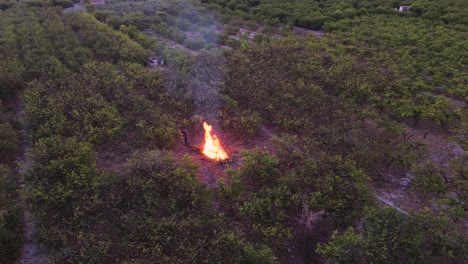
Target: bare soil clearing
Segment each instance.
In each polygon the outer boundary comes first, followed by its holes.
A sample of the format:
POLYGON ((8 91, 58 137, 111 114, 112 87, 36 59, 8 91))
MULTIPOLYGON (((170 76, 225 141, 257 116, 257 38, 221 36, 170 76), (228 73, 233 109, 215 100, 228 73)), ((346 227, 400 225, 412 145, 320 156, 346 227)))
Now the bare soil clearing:
POLYGON ((204 131, 200 124, 198 128, 187 131, 189 136, 190 146, 185 146, 182 136, 178 144, 174 147, 174 152, 177 158, 180 159, 185 155, 189 155, 199 166, 199 170, 198 179, 210 188, 216 188, 220 179, 224 179, 226 169, 231 168, 236 169, 242 164, 243 160, 240 154, 241 150, 252 150, 256 148, 272 150, 271 136, 262 131, 257 136, 250 138, 244 138, 236 133, 226 130, 222 130, 219 126, 213 125, 213 134, 217 135, 220 140, 222 146, 229 155, 229 159, 225 161, 214 161, 204 156, 201 152, 204 142, 204 131))

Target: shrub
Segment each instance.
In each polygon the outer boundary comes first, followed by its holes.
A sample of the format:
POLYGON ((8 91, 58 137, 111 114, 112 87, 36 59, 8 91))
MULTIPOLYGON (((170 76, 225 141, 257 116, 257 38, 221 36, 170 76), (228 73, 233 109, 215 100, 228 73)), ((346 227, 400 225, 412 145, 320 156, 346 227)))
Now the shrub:
POLYGON ((10 169, 6 166, 0 165, 0 263, 13 263, 19 256, 21 252, 23 241, 23 232, 21 228, 22 224, 22 208, 14 204, 13 202, 16 198, 16 193, 17 183, 15 177, 10 169))
POLYGON ((19 149, 19 135, 17 131, 12 127, 10 123, 0 123, 0 161, 7 159, 9 160, 13 157, 14 158, 19 149))
POLYGON ((456 227, 452 225, 443 217, 433 217, 427 210, 410 216, 403 215, 392 208, 367 208, 362 232, 357 233, 352 227, 342 234, 335 232, 328 243, 319 245, 317 252, 325 255, 326 259, 334 263, 399 263, 403 262, 420 263, 462 263, 467 253, 466 240, 461 234, 456 234, 456 227))
POLYGON ((199 50, 204 48, 207 43, 204 39, 200 38, 187 38, 186 40, 185 38, 184 46, 190 49, 195 50, 199 50))
POLYGON ((3 263, 13 263, 20 256, 22 248, 23 242, 22 231, 21 227, 22 215, 22 209, 18 206, 7 206, 7 208, 2 208, 0 203, 0 261, 3 263))
POLYGON ((445 173, 443 170, 433 163, 428 163, 416 168, 414 171, 415 176, 412 182, 415 188, 419 191, 423 193, 442 193, 446 190, 446 186, 444 182, 443 173, 445 173))
POLYGON ((79 205, 80 201, 90 199, 95 190, 97 183, 96 161, 90 144, 78 141, 74 138, 63 138, 55 136, 41 139, 35 145, 32 152, 34 156, 33 163, 27 170, 27 174, 25 177, 26 187, 25 194, 29 203, 36 209, 37 213, 46 218, 39 218, 42 225, 48 225, 56 222, 61 222, 62 217, 71 217, 75 206, 79 205), (51 218, 46 217, 52 213, 56 215, 51 218))
POLYGON ((74 5, 74 3, 70 0, 52 0, 52 3, 55 5, 59 6, 63 8, 67 8, 75 6, 74 5))

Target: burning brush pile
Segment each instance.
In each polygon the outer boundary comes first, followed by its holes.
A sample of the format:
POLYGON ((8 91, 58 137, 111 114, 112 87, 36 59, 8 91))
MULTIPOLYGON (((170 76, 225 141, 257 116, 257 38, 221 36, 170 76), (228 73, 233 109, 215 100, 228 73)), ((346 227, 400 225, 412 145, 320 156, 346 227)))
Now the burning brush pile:
POLYGON ((228 155, 221 145, 219 138, 214 134, 213 135, 211 134, 212 128, 212 126, 207 124, 206 122, 203 122, 203 126, 205 131, 205 141, 201 151, 204 155, 210 159, 217 161, 223 161, 228 159, 229 157, 228 155))
MULTIPOLYGON (((180 132, 184 135, 185 142, 184 146, 178 145, 176 153, 180 158, 184 155, 188 155, 198 164, 198 170, 197 179, 212 188, 216 188, 218 179, 224 176, 224 169, 225 169, 234 165, 238 166, 237 160, 235 155, 236 151, 231 152, 231 157, 222 145, 219 137, 213 133, 214 127, 206 122, 203 122, 204 134, 201 134, 202 130, 199 128, 195 130, 191 138, 191 142, 189 142, 188 131, 184 129, 180 132)), ((230 145, 229 143, 230 151, 233 151, 231 143, 230 145)))
POLYGON ((206 122, 203 122, 204 134, 204 138, 200 138, 196 135, 194 141, 197 142, 193 145, 189 143, 188 132, 184 129, 180 132, 183 134, 185 141, 185 146, 188 146, 198 154, 202 154, 207 160, 219 162, 224 163, 232 161, 230 157, 222 146, 220 140, 217 135, 212 133, 213 127, 206 122))

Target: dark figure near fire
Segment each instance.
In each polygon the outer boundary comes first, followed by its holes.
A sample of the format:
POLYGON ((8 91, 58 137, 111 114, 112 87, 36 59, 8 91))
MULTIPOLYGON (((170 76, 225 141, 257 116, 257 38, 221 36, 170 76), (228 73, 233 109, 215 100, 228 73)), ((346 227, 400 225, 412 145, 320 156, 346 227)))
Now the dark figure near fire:
POLYGON ((185 146, 189 146, 188 134, 186 129, 182 129, 184 130, 181 130, 182 135, 183 133, 184 138, 184 142, 185 146))

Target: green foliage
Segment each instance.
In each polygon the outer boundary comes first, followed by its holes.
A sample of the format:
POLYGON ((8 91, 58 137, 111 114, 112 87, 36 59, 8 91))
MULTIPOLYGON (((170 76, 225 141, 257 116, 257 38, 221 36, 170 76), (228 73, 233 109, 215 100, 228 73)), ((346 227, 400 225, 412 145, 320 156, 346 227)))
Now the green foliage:
POLYGON ((224 110, 219 114, 223 121, 223 126, 235 130, 239 133, 246 136, 252 136, 257 134, 260 129, 261 123, 262 125, 262 120, 258 112, 247 110, 241 111, 238 106, 239 105, 237 101, 233 100, 227 96, 223 98, 224 100, 224 110))
POLYGON ((22 209, 18 206, 11 202, 16 198, 15 193, 17 187, 17 183, 15 177, 10 168, 0 164, 0 262, 5 263, 11 263, 18 258, 21 252, 23 240, 21 227, 22 223, 22 209))
POLYGON ((82 140, 98 143, 115 140, 125 131, 133 131, 137 133, 137 137, 134 143, 139 144, 149 140, 153 141, 158 147, 171 147, 179 136, 176 128, 175 117, 186 117, 184 109, 190 109, 190 103, 170 96, 163 89, 160 75, 156 72, 149 72, 139 65, 133 64, 124 64, 119 67, 109 64, 90 63, 83 66, 80 73, 68 74, 54 80, 43 80, 30 83, 24 96, 28 125, 32 131, 33 141, 53 135, 75 136, 82 140), (145 91, 150 99, 141 95, 140 91, 145 91))
MULTIPOLYGON (((62 216, 71 216, 73 208, 77 204, 82 200, 90 199, 96 187, 97 181, 96 161, 90 144, 79 142, 74 138, 70 138, 51 137, 39 140, 35 145, 33 151, 34 159, 33 163, 28 169, 25 179, 27 186, 25 192, 26 196, 33 206, 39 212, 43 210, 47 213, 60 211, 62 216)), ((53 219, 44 218, 43 221, 48 221, 53 222, 53 219)))
POLYGON ((8 0, 1 0, 0 3, 0 9, 4 11, 5 10, 13 6, 15 4, 12 1, 8 0))
POLYGON ((250 224, 251 232, 259 236, 261 241, 270 245, 277 251, 281 251, 287 241, 293 237, 291 227, 288 226, 288 212, 291 205, 291 192, 288 186, 280 183, 280 172, 278 169, 278 159, 264 151, 256 149, 251 152, 246 151, 242 152, 244 159, 242 166, 239 170, 231 173, 229 183, 227 186, 222 183, 221 194, 224 200, 235 202, 225 205, 232 207, 228 209, 239 215, 242 219, 250 224))
POLYGON ((0 157, 10 156, 14 156, 14 154, 18 152, 18 148, 19 138, 18 132, 8 123, 1 123, 0 126, 0 157))
POLYGON ((18 123, 13 113, 6 109, 0 100, 0 263, 13 263, 20 256, 23 244, 22 223, 23 214, 22 209, 18 204, 18 177, 15 173, 16 166, 13 166, 19 152, 19 142, 18 123))
POLYGON ((390 2, 381 0, 377 1, 356 1, 352 2, 340 0, 312 1, 298 0, 275 1, 261 0, 256 1, 234 0, 229 1, 225 0, 203 0, 202 3, 207 3, 214 6, 224 14, 228 14, 236 18, 240 18, 261 21, 266 24, 278 25, 280 23, 285 23, 296 26, 314 29, 320 29, 326 22, 341 20, 341 19, 358 17, 362 15, 376 13, 384 13, 398 15, 394 8, 407 3, 409 1, 396 1, 390 2))
POLYGON ((288 215, 285 209, 290 206, 289 201, 291 198, 291 191, 289 191, 287 187, 280 186, 282 187, 270 188, 264 188, 256 192, 249 195, 249 196, 239 209, 240 216, 247 220, 252 222, 252 230, 260 234, 264 242, 269 244, 276 248, 281 248, 287 240, 293 238, 292 229, 287 223, 288 221, 288 215))
POLYGON ((309 156, 305 155, 296 160, 297 164, 288 177, 290 182, 290 188, 296 192, 296 197, 301 197, 310 208, 315 211, 325 210, 334 214, 336 223, 342 225, 352 223, 354 219, 362 215, 363 209, 369 202, 370 198, 367 184, 368 176, 361 169, 357 168, 354 161, 337 156, 329 156, 324 153, 319 153, 309 156))
POLYGON ((318 252, 334 263, 356 263, 369 262, 384 263, 393 262, 430 263, 461 263, 467 252, 467 241, 461 234, 457 234, 452 225, 443 217, 433 217, 427 210, 409 217, 401 214, 391 208, 380 209, 368 208, 362 231, 358 233, 351 228, 342 234, 334 233, 328 243, 319 245, 318 252))
POLYGON ((415 13, 422 18, 430 20, 441 20, 446 23, 450 23, 463 24, 468 25, 468 21, 463 14, 467 12, 468 8, 465 2, 461 1, 455 0, 444 1, 442 5, 439 1, 430 0, 419 0, 414 2, 411 6, 411 11, 415 13))
POLYGON ((466 216, 466 214, 468 207, 467 201, 468 199, 468 168, 466 164, 468 160, 468 155, 466 154, 461 156, 453 158, 450 162, 450 168, 453 169, 455 173, 451 176, 453 177, 447 187, 447 194, 445 198, 441 201, 449 206, 447 210, 449 214, 452 218, 456 222, 466 216))
POLYGON ((239 217, 248 223, 252 233, 261 241, 272 246, 276 253, 283 254, 284 245, 295 238, 298 233, 307 233, 305 226, 291 225, 292 219, 300 219, 305 209, 307 213, 323 211, 331 214, 327 221, 333 221, 340 225, 350 224, 357 216, 362 215, 364 207, 369 201, 367 185, 367 177, 363 172, 356 168, 353 162, 336 157, 329 158, 324 155, 317 155, 314 159, 300 156, 300 160, 296 160, 296 166, 283 172, 279 168, 285 168, 290 161, 286 158, 278 158, 256 148, 256 150, 242 153, 244 157, 243 163, 239 170, 230 172, 228 184, 221 184, 221 197, 226 211, 239 217))
POLYGON ((325 244, 319 244, 317 250, 318 253, 325 255, 328 259, 334 263, 360 263, 361 258, 361 254, 360 249, 362 247, 363 241, 362 237, 355 233, 354 229, 350 226, 346 231, 340 234, 335 230, 330 237, 330 241, 325 244))
POLYGON ((95 55, 98 60, 110 60, 116 62, 120 60, 131 62, 142 63, 146 61, 148 55, 147 51, 133 41, 130 41, 128 36, 120 32, 112 30, 112 29, 96 20, 92 15, 85 13, 72 13, 65 15, 65 23, 73 29, 82 40, 83 44, 88 48, 94 51, 95 55), (109 49, 109 47, 114 47, 118 50, 109 49))
MULTIPOLYGON (((169 54, 176 62, 174 67, 180 69, 174 72, 171 78, 175 78, 178 81, 169 85, 169 89, 173 89, 179 92, 181 97, 191 102, 192 110, 196 113, 214 113, 219 111, 220 101, 220 92, 225 76, 225 58, 222 52, 213 51, 215 52, 204 52, 194 58, 187 58, 179 54, 169 54)), ((169 58, 167 58, 170 64, 169 58)))
MULTIPOLYGON (((302 260, 301 248, 315 249, 315 242, 330 239, 317 250, 331 261, 340 263, 461 262, 466 252, 466 241, 459 237, 446 219, 425 213, 407 217, 388 210, 364 209, 370 202, 369 179, 378 180, 390 170, 401 171, 409 169, 421 156, 420 145, 408 139, 407 128, 400 121, 448 132, 466 130, 466 112, 462 104, 467 91, 465 44, 466 23, 462 14, 466 6, 456 0, 441 3, 429 0, 399 1, 288 0, 284 1, 244 0, 162 1, 109 0, 104 7, 87 6, 89 13, 66 13, 50 5, 69 6, 69 1, 2 1, 0 7, 0 99, 9 99, 20 92, 24 103, 28 135, 34 147, 29 154, 33 162, 26 170, 24 194, 39 226, 39 241, 50 249, 50 261, 60 263, 158 262, 171 263, 261 263, 322 261, 318 256, 302 260), (175 147, 181 126, 199 125, 206 113, 220 117, 223 126, 243 136, 254 136, 259 130, 271 136, 285 132, 292 134, 279 138, 274 154, 258 149, 241 153, 238 170, 228 170, 228 177, 214 193, 197 180, 200 172, 194 159, 166 150, 175 147), (329 30, 322 39, 287 36, 294 26, 329 30), (281 23, 281 40, 258 34, 252 43, 247 32, 239 38, 228 36, 244 28, 269 34, 281 23), (161 67, 147 69, 143 66, 151 51, 166 63, 161 67), (364 216, 364 226, 331 234, 333 228, 346 229, 364 216), (187 52, 163 46, 175 44, 169 39, 199 52, 187 52), (400 14, 392 9, 404 4, 412 4, 411 13, 400 14), (217 10, 228 24, 221 28, 212 12, 217 10), (220 43, 229 44, 233 49, 218 51, 210 49, 220 43), (123 149, 111 162, 106 152, 119 151, 123 149)), ((444 212, 456 222, 466 216, 466 158, 461 156, 452 160, 453 182, 443 183, 437 167, 430 165, 416 169, 415 187, 428 193, 444 193, 444 212)), ((14 199, 17 185, 14 174, 0 167, 0 189, 0 257, 15 258, 20 247, 20 210, 8 204, 14 199)), ((18 123, 2 109, 0 115, 0 162, 13 162, 18 151, 18 123)))
POLYGON ((74 216, 67 230, 56 230, 57 234, 51 237, 54 241, 65 235, 70 238, 66 245, 54 247, 51 253, 51 260, 59 262, 104 262, 115 261, 126 263, 139 259, 144 261, 178 263, 188 261, 193 262, 228 261, 228 263, 273 263, 275 259, 269 249, 263 246, 247 244, 237 235, 226 228, 226 223, 222 216, 214 213, 210 204, 210 192, 196 180, 197 167, 187 155, 177 164, 171 152, 155 150, 157 151, 141 151, 136 153, 129 159, 124 174, 106 176, 98 187, 97 200, 75 210, 74 216), (61 254, 62 249, 67 247, 67 255, 61 254), (93 214, 92 220, 88 217, 93 214))
POLYGON ((176 130, 175 125, 169 117, 163 115, 158 117, 154 114, 148 124, 143 120, 136 124, 137 128, 144 130, 145 140, 151 140, 156 141, 159 147, 166 148, 172 147, 175 143, 179 136, 179 132, 176 130), (165 119, 163 118, 167 118, 167 122, 165 119), (168 125, 162 125, 166 123, 168 125))
POLYGON ((1 196, 1 202, 2 206, 6 205, 10 198, 11 199, 15 197, 11 196, 14 194, 17 189, 17 179, 11 168, 7 166, 2 164, 1 166, 0 164, 0 176, 1 190, 0 188, 1 196))
MULTIPOLYGON (((159 191, 153 193, 154 197, 149 196, 145 198, 159 204, 157 207, 163 206, 161 210, 168 210, 182 215, 189 212, 195 212, 191 210, 204 210, 208 209, 209 201, 209 194, 200 183, 196 180, 195 175, 197 171, 196 165, 186 156, 180 168, 177 167, 173 158, 170 153, 162 151, 152 151, 148 152, 136 152, 127 164, 129 171, 137 175, 135 179, 129 181, 129 183, 135 186, 129 188, 137 194, 139 188, 145 188, 140 191, 145 192, 146 188, 159 191), (159 203, 164 201, 164 205, 159 203)), ((142 196, 135 196, 135 198, 142 198, 142 196)), ((152 193, 148 191, 148 196, 152 193)))
POLYGON ((57 135, 68 136, 78 136, 80 139, 92 142, 99 142, 105 139, 111 138, 119 132, 122 126, 122 121, 115 106, 111 105, 100 94, 93 94, 93 87, 88 87, 84 90, 82 85, 72 79, 65 78, 62 80, 56 80, 63 83, 54 83, 32 82, 24 97, 26 104, 26 111, 29 126, 35 134, 33 138, 35 141, 41 138, 57 135), (47 97, 47 101, 42 99, 47 97))
POLYGON ((233 100, 239 102, 239 108, 255 110, 264 119, 278 124, 291 131, 310 130, 316 129, 320 123, 329 123, 327 117, 320 114, 326 112, 337 117, 336 124, 345 114, 349 120, 354 109, 344 100, 362 102, 381 89, 384 82, 378 75, 368 76, 367 73, 375 71, 345 55, 338 58, 326 53, 318 42, 312 40, 308 41, 304 39, 286 39, 260 44, 246 50, 233 52, 228 65, 228 79, 226 83, 224 92, 233 100), (371 91, 362 92, 361 86, 373 87, 371 91))
POLYGON ((200 38, 192 39, 187 38, 184 42, 184 46, 192 50, 199 50, 205 47, 207 43, 206 43, 204 39, 200 38))
POLYGON ((21 226, 22 214, 22 209, 18 206, 9 206, 6 208, 0 208, 0 260, 4 263, 12 263, 20 256, 23 242, 21 226))
MULTIPOLYGON (((329 40, 345 44, 346 48, 378 66, 386 65, 390 69, 394 69, 399 75, 407 77, 398 82, 397 90, 392 92, 393 98, 397 94, 408 96, 407 92, 414 92, 424 90, 432 92, 436 86, 441 86, 444 92, 460 97, 465 97, 467 93, 465 76, 467 71, 463 45, 463 37, 466 33, 466 27, 458 25, 446 25, 437 21, 430 21, 412 17, 396 17, 389 15, 376 15, 350 19, 346 19, 333 23, 327 24, 327 29, 338 33, 329 40)), ((429 103, 427 107, 424 103, 419 103, 420 99, 432 99, 426 96, 422 96, 412 105, 420 105, 430 108, 434 103, 429 103)))
POLYGON ((416 168, 413 172, 414 172, 415 176, 412 182, 415 188, 419 191, 426 193, 441 193, 445 192, 446 188, 447 188, 444 181, 443 174, 445 172, 432 163, 428 163, 416 168))
POLYGON ((98 181, 98 174, 94 154, 89 143, 78 142, 75 138, 50 137, 39 140, 35 145, 32 151, 33 157, 33 164, 26 170, 24 195, 29 205, 33 209, 34 217, 39 228, 39 241, 52 250, 65 248, 75 243, 77 238, 84 234, 75 231, 78 226, 86 226, 84 222, 80 221, 80 217, 88 212, 91 205, 96 202, 95 197, 98 181))
POLYGON ((62 8, 66 8, 73 7, 74 3, 70 0, 52 0, 52 3, 55 5, 62 7, 62 8))
MULTIPOLYGON (((206 32, 212 35, 215 31, 216 19, 212 13, 198 5, 198 1, 173 0, 151 1, 139 1, 118 0, 109 2, 98 11, 93 11, 93 14, 102 21, 116 29, 122 26, 127 27, 134 27, 140 30, 150 30, 158 34, 158 36, 172 40, 190 49, 199 50, 217 42, 216 38, 210 37, 206 37, 206 32)), ((134 39, 144 46, 140 40, 134 39)))
POLYGON ((119 29, 119 30, 127 35, 132 39, 139 44, 144 48, 148 50, 154 50, 159 46, 155 37, 150 37, 147 35, 140 32, 136 26, 130 25, 129 26, 121 25, 119 29))
POLYGON ((273 184, 277 181, 280 174, 278 168, 278 159, 274 156, 270 156, 267 152, 256 149, 252 152, 244 151, 240 153, 244 156, 244 162, 242 167, 238 172, 243 182, 248 184, 246 188, 252 189, 256 189, 273 184))
MULTIPOLYGON (((127 36, 104 25, 88 14, 82 13, 68 13, 62 16, 61 10, 53 8, 43 8, 39 9, 31 8, 11 8, 4 12, 0 18, 0 27, 5 30, 0 31, 0 43, 2 43, 0 50, 0 98, 5 98, 14 94, 16 90, 23 88, 24 84, 36 78, 48 77, 55 78, 66 72, 66 66, 78 71, 82 65, 94 59, 113 62, 126 61, 145 63, 148 54, 146 50, 131 40, 127 36)), ((138 35, 136 39, 150 48, 154 47, 138 35)))
POLYGON ((409 168, 411 164, 420 154, 417 150, 418 146, 398 139, 403 128, 372 108, 379 108, 381 101, 380 96, 385 93, 386 85, 392 85, 394 81, 391 77, 380 74, 383 70, 359 61, 352 57, 315 40, 295 39, 290 38, 259 44, 245 50, 234 51, 228 54, 227 79, 223 88, 223 109, 221 113, 224 124, 245 132, 253 131, 264 122, 275 123, 286 131, 308 137, 316 143, 317 147, 344 156, 348 156, 357 161, 357 165, 374 178, 382 167, 409 168))

